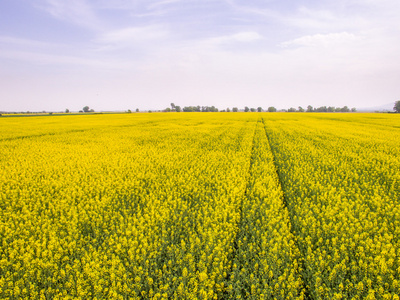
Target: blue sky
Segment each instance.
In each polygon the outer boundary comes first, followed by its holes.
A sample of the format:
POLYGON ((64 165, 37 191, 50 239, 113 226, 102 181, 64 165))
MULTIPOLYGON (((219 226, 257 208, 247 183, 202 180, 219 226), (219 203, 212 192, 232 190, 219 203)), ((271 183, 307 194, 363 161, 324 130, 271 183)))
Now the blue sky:
POLYGON ((400 99, 400 21, 400 0, 275 1, 271 0, 165 0, 159 1, 145 0, 68 0, 1 0, 0 5, 0 111, 62 111, 67 108, 74 112, 86 105, 96 110, 163 109, 173 102, 177 105, 214 105, 220 109, 236 106, 285 108, 312 105, 363 107, 383 105, 400 99))

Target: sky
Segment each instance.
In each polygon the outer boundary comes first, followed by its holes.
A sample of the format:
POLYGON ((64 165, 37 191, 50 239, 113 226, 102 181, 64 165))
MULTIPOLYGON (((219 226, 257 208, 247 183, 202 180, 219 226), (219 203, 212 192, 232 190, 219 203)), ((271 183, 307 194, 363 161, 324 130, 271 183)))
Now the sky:
POLYGON ((77 111, 88 105, 96 111, 165 109, 172 103, 182 106, 196 105, 205 106, 213 105, 220 109, 246 106, 267 108, 272 105, 278 108, 321 106, 375 107, 400 100, 400 0, 175 0, 1 0, 0 5, 0 111, 77 111))

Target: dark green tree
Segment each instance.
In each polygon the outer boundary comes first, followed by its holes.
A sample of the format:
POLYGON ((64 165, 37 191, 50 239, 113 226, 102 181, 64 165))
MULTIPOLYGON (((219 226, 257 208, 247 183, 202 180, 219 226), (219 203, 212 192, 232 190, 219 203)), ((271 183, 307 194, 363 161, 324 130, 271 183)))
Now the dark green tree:
POLYGON ((232 112, 238 112, 238 108, 237 107, 233 107, 232 110, 232 112))
POLYGON ((249 110, 249 107, 246 106, 244 109, 245 112, 249 112, 250 108, 249 110))
POLYGON ((90 110, 89 106, 84 106, 83 108, 83 112, 87 113, 88 111, 89 113, 89 108, 90 110))
POLYGON ((396 101, 394 106, 393 109, 394 109, 396 113, 400 113, 400 100, 396 101))
POLYGON ((349 112, 350 110, 347 106, 343 106, 345 107, 341 108, 341 112, 349 112))
POLYGON ((275 112, 278 110, 274 107, 268 107, 268 112, 275 112))
POLYGON ((262 107, 258 107, 257 110, 258 112, 262 112, 262 107))

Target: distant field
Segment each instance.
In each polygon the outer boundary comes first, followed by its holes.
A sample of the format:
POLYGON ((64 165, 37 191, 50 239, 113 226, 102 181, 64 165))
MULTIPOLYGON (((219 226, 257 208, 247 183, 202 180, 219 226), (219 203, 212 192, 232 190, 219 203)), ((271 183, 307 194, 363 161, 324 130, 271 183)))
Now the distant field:
POLYGON ((400 281, 400 115, 388 114, 245 113, 156 113, 150 114, 83 115, 0 118, 0 299, 399 299, 400 281))

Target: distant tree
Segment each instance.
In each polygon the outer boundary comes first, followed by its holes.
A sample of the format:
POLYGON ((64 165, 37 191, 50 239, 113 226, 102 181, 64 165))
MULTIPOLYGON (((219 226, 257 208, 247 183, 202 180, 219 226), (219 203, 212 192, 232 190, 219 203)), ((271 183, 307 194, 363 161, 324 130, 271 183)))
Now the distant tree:
POLYGON ((139 112, 139 108, 138 109, 137 107, 136 112, 139 112))
POLYGON ((318 112, 327 112, 328 111, 326 106, 322 106, 318 108, 315 110, 318 112))
POLYGON ((226 112, 230 112, 230 108, 228 107, 226 110, 226 112))
POLYGON ((175 111, 177 112, 181 112, 181 107, 179 106, 175 106, 175 111))
POLYGON ((232 110, 232 112, 238 112, 238 108, 237 107, 233 107, 232 110))
POLYGON ((49 112, 49 115, 53 115, 53 112, 49 112))
POLYGON ((67 110, 66 108, 65 113, 69 113, 70 112, 68 108, 67 110))
POLYGON ((83 108, 83 112, 87 113, 88 111, 89 113, 89 106, 84 106, 83 108))
POLYGON ((400 113, 400 100, 396 101, 394 106, 393 109, 394 109, 396 113, 400 113))
POLYGON ((336 107, 335 110, 335 112, 341 112, 341 108, 340 107, 336 107))
POLYGON ((343 109, 342 107, 340 111, 343 112, 348 112, 351 110, 346 106, 343 107, 343 109))
POLYGON ((164 111, 165 112, 171 112, 171 108, 167 107, 164 111))
POLYGON ((81 110, 79 110, 79 113, 83 113, 83 111, 81 110))
POLYGON ((257 110, 258 112, 262 112, 262 107, 258 107, 257 110))
POLYGON ((255 108, 251 108, 250 111, 252 112, 256 112, 256 109, 255 108))
POLYGON ((328 112, 335 112, 335 107, 329 106, 327 109, 328 112))
POLYGON ((357 110, 354 106, 351 110, 351 112, 356 112, 357 110))
POLYGON ((276 108, 271 106, 272 107, 268 107, 268 112, 275 112, 278 110, 276 108))
POLYGON ((292 107, 288 109, 288 112, 296 112, 296 109, 292 107))
POLYGON ((90 109, 89 112, 95 112, 94 109, 90 109))
POLYGON ((205 112, 218 111, 213 105, 212 107, 204 106, 200 107, 199 105, 197 106, 185 106, 183 109, 184 112, 205 112))
POLYGON ((300 105, 298 108, 298 112, 304 112, 305 111, 304 108, 303 109, 300 105))
POLYGON ((183 107, 183 112, 194 112, 194 110, 193 106, 187 106, 183 107))
POLYGON ((245 112, 249 112, 250 111, 249 107, 246 106, 244 109, 245 112))
POLYGON ((313 107, 310 105, 308 105, 307 108, 307 112, 313 112, 313 107))
POLYGON ((176 107, 174 103, 171 103, 170 105, 173 112, 176 108, 176 107))
POLYGON ((131 113, 133 112, 129 109, 128 108, 127 113, 131 113))

